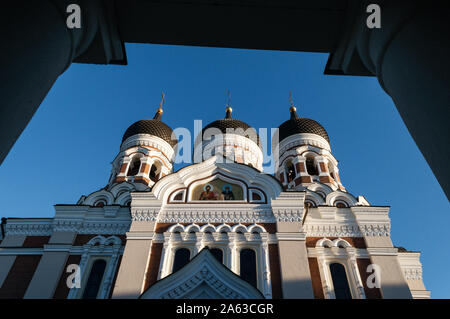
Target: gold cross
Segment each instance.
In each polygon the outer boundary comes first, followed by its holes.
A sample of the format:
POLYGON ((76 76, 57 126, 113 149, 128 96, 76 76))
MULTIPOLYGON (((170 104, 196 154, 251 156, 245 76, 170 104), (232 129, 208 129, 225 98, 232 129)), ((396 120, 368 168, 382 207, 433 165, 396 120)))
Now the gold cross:
POLYGON ((295 106, 293 104, 293 102, 291 92, 289 89, 289 99, 291 107, 295 106))

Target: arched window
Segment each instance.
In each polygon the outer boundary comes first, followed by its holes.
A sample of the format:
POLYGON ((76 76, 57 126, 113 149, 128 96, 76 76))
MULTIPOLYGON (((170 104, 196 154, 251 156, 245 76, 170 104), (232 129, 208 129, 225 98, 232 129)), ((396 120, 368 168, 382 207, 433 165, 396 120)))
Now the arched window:
POLYGON ((331 176, 334 171, 334 169, 332 163, 329 161, 327 161, 327 167, 330 174, 331 176))
POLYGON ((255 287, 257 287, 257 280, 256 259, 256 255, 254 250, 250 249, 244 249, 240 251, 240 274, 241 278, 248 282, 255 287))
POLYGON ((336 201, 335 204, 336 207, 339 208, 344 208, 348 207, 347 203, 346 203, 342 201, 336 201))
POLYGON ((157 167, 155 165, 151 165, 153 166, 151 167, 149 175, 151 180, 156 182, 157 177, 156 175, 157 167))
POLYGON ((290 182, 294 180, 295 176, 295 169, 293 164, 292 161, 289 161, 286 165, 286 171, 287 181, 290 182))
POLYGON ((107 203, 103 200, 99 200, 93 205, 96 207, 104 207, 106 204, 107 203))
POLYGON ((315 203, 316 202, 314 202, 310 200, 305 200, 305 206, 309 208, 317 207, 315 203))
POLYGON ((252 200, 262 200, 261 195, 256 192, 252 192, 252 200))
POLYGON ((318 171, 316 165, 315 166, 315 161, 313 156, 308 156, 306 159, 306 166, 308 174, 312 176, 314 175, 318 175, 318 171))
POLYGON ((330 176, 331 176, 333 180, 336 180, 336 178, 333 172, 330 172, 330 176))
POLYGON ((106 261, 102 259, 99 259, 94 262, 92 266, 90 274, 84 290, 82 298, 85 299, 96 299, 102 280, 105 271, 106 265, 106 261))
POLYGON ((182 200, 183 196, 183 192, 181 192, 177 193, 174 197, 173 200, 180 201, 182 200))
POLYGON ((136 156, 137 157, 134 157, 132 161, 129 165, 129 170, 128 168, 127 176, 134 176, 138 174, 139 172, 141 161, 140 163, 140 158, 136 156))
POLYGON ((162 165, 157 161, 155 161, 152 165, 150 169, 149 176, 152 181, 156 182, 159 178, 159 177, 161 170, 162 165))
POLYGON ((187 264, 190 260, 190 253, 189 249, 184 248, 180 248, 176 250, 173 264, 172 271, 173 273, 177 271, 187 264))
POLYGON ((345 268, 342 264, 338 263, 334 263, 330 264, 330 270, 334 288, 334 291, 336 299, 352 299, 352 298, 345 269, 345 268))
POLYGON ((214 248, 210 249, 211 254, 221 263, 223 263, 223 251, 221 249, 217 248, 214 248))

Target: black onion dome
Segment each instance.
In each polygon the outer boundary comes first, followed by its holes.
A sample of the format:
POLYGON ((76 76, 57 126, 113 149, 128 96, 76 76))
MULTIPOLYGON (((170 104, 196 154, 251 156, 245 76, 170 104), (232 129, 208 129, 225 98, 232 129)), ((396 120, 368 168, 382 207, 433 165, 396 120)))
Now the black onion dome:
POLYGON ((215 128, 219 129, 222 133, 226 134, 228 129, 234 129, 236 134, 247 137, 251 139, 254 137, 245 133, 247 129, 253 129, 256 135, 257 141, 255 142, 259 145, 259 137, 256 130, 246 123, 242 121, 238 120, 232 118, 232 110, 229 106, 226 111, 226 117, 212 122, 205 126, 202 131, 202 137, 205 131, 210 128, 215 128))
POLYGON ((230 118, 227 118, 223 119, 217 120, 213 122, 204 127, 203 132, 210 128, 215 128, 219 129, 222 133, 227 133, 226 130, 230 128, 237 129, 241 129, 244 131, 251 127, 246 123, 242 121, 230 118))
POLYGON ((173 147, 177 144, 177 140, 172 138, 173 131, 168 125, 161 121, 161 116, 162 110, 158 110, 158 111, 153 119, 146 119, 138 121, 132 124, 126 131, 123 136, 122 143, 128 138, 134 135, 139 134, 147 134, 152 135, 158 137, 162 139, 168 143, 173 147))
POLYGON ((283 123, 279 127, 279 140, 280 142, 284 139, 292 135, 300 133, 309 133, 318 135, 322 137, 329 143, 330 143, 329 137, 325 129, 319 123, 314 120, 307 118, 302 117, 298 117, 296 111, 295 107, 291 107, 291 118, 283 123))

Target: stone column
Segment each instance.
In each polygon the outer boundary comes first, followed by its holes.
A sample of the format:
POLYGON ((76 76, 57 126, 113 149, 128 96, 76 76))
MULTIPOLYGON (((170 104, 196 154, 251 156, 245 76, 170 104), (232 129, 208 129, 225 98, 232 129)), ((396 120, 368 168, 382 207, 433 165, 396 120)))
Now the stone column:
POLYGON ((138 298, 142 292, 145 280, 145 274, 148 266, 151 250, 152 241, 156 223, 155 221, 133 221, 131 227, 130 232, 127 233, 127 240, 121 264, 119 268, 118 273, 113 292, 112 298, 118 299, 138 298))
POLYGON ((131 159, 128 157, 124 157, 122 160, 121 167, 119 172, 116 177, 116 182, 121 182, 126 180, 126 176, 129 164, 130 164, 131 159))
POLYGON ((229 241, 228 246, 230 254, 230 267, 229 265, 230 270, 234 272, 236 274, 238 274, 237 260, 238 256, 236 241, 236 233, 233 233, 229 232, 228 235, 229 241))
POLYGON ((450 67, 449 63, 450 49, 448 34, 450 23, 446 1, 421 1, 399 0, 394 1, 378 0, 367 0, 361 3, 362 14, 358 24, 357 49, 363 63, 369 71, 376 75, 382 88, 390 95, 409 131, 447 195, 449 198, 450 184, 447 160, 450 156, 448 137, 450 133, 448 123, 448 110, 450 99, 449 91, 450 83, 450 67), (369 29, 366 25, 366 20, 369 15, 365 10, 372 3, 379 4, 381 11, 381 28, 369 29))
POLYGON ((316 247, 316 250, 320 251, 319 255, 317 258, 318 265, 320 274, 321 282, 324 294, 325 299, 335 299, 335 295, 334 292, 331 287, 332 287, 332 280, 330 277, 329 271, 328 269, 329 267, 324 257, 324 248, 322 247, 316 247))
POLYGON ((328 167, 328 161, 325 157, 321 156, 317 156, 316 158, 317 164, 318 162, 319 174, 319 178, 320 182, 327 184, 332 184, 333 182, 328 167))
POLYGON ((264 233, 262 237, 263 237, 263 241, 261 245, 260 252, 261 256, 260 261, 262 265, 261 269, 264 269, 263 275, 264 289, 264 296, 268 299, 272 299, 272 290, 271 279, 270 266, 269 255, 268 238, 267 233, 264 233))
POLYGON ((114 274, 115 276, 118 261, 120 256, 119 254, 121 246, 121 244, 115 244, 113 247, 113 252, 109 261, 108 260, 108 265, 106 270, 105 271, 105 279, 103 283, 102 284, 100 292, 98 299, 107 299, 110 292, 111 286, 114 279, 114 274))
POLYGON ((283 297, 287 299, 305 299, 314 298, 311 277, 308 260, 307 250, 305 240, 306 238, 304 233, 298 232, 301 228, 301 222, 277 222, 277 231, 276 235, 278 240, 280 262, 280 266, 282 282, 283 297))
POLYGON ((2 5, 0 12, 0 19, 6 27, 0 27, 0 37, 5 44, 0 53, 0 95, 1 99, 0 118, 0 135, 2 139, 0 150, 0 164, 37 109, 60 74, 66 70, 74 59, 86 50, 94 38, 98 29, 98 21, 97 17, 99 10, 97 1, 82 0, 34 1, 15 0, 2 5), (68 15, 65 10, 69 4, 79 4, 81 8, 82 27, 78 29, 68 29, 66 22, 68 15))
POLYGON ((61 275, 65 270, 64 268, 68 257, 70 253, 70 249, 76 236, 76 232, 54 232, 51 237, 48 244, 44 246, 44 252, 36 270, 25 294, 23 299, 49 299, 53 298, 54 293, 60 279, 61 275))
POLYGON ((306 158, 302 156, 296 156, 293 161, 295 163, 296 171, 297 169, 296 185, 301 184, 307 183, 311 183, 312 182, 312 178, 308 174, 306 171, 306 158))
POLYGON ((352 276, 354 280, 358 299, 365 299, 366 297, 365 295, 363 283, 360 276, 357 263, 356 253, 356 249, 352 247, 347 247, 344 249, 346 249, 348 256, 348 261, 352 274, 352 276))
POLYGON ((159 280, 167 276, 168 274, 168 269, 169 261, 171 257, 173 254, 172 250, 173 250, 172 244, 170 242, 170 235, 172 234, 166 232, 165 234, 164 232, 164 239, 162 253, 160 259, 160 263, 159 268, 158 275, 157 279, 159 280))
POLYGON ((135 182, 140 182, 148 185, 153 184, 154 184, 154 182, 150 180, 150 175, 149 177, 150 169, 153 163, 153 159, 147 156, 143 156, 140 160, 141 161, 139 173, 135 176, 135 182))
POLYGON ((197 232, 195 234, 195 240, 192 252, 191 260, 193 258, 203 249, 204 245, 203 238, 205 233, 197 232))

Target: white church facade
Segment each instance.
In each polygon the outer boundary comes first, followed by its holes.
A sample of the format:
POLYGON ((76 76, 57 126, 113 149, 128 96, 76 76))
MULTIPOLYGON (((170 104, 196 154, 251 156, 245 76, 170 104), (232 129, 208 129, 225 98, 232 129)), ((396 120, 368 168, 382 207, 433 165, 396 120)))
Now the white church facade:
POLYGON ((328 134, 318 122, 297 116, 295 107, 291 106, 289 119, 280 125, 272 146, 275 163, 274 176, 263 172, 263 155, 258 136, 248 124, 233 118, 231 106, 227 108, 225 118, 208 124, 203 130, 203 136, 213 132, 213 138, 196 139, 193 156, 200 160, 177 171, 172 170, 178 145, 172 130, 162 119, 161 107, 153 119, 141 120, 130 126, 124 134, 119 153, 112 163, 112 173, 107 186, 87 196, 82 196, 76 204, 56 205, 54 218, 2 218, 0 248, 0 298, 92 299, 121 298, 188 298, 276 299, 283 298, 329 299, 430 298, 430 293, 423 284, 420 253, 393 246, 390 236, 389 206, 373 206, 362 196, 355 196, 347 192, 340 178, 338 163, 332 153, 328 134))

